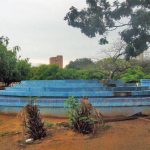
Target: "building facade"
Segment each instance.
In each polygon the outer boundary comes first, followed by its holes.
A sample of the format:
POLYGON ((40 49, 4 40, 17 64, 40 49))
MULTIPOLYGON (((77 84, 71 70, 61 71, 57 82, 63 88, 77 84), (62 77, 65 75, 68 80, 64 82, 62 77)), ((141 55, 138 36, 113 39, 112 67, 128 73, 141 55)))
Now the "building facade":
POLYGON ((136 57, 136 60, 138 60, 142 62, 145 61, 150 60, 150 49, 149 49, 145 51, 136 57))
POLYGON ((55 57, 50 57, 49 62, 49 64, 56 64, 57 65, 61 68, 63 68, 63 56, 61 55, 59 55, 55 57))

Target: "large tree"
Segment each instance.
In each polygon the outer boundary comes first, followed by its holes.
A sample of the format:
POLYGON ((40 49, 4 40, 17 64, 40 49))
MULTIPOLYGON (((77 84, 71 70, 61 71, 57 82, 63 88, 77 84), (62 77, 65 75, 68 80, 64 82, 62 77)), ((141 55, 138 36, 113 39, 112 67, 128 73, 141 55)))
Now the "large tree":
POLYGON ((105 75, 105 79, 115 79, 119 78, 119 76, 123 73, 130 67, 130 63, 128 62, 123 59, 119 59, 115 60, 112 58, 106 58, 104 59, 103 59, 97 62, 97 66, 105 75))
POLYGON ((121 28, 120 35, 122 40, 127 44, 125 50, 126 59, 129 59, 138 55, 149 48, 150 44, 150 0, 124 0, 123 2, 119 2, 119 0, 114 0, 112 4, 109 0, 86 0, 87 6, 87 7, 80 10, 72 6, 69 11, 65 17, 65 20, 67 20, 69 25, 74 26, 72 27, 80 28, 82 33, 86 35, 91 38, 99 35, 103 36, 100 39, 100 44, 104 44, 108 43, 107 38, 107 33, 108 33, 119 28, 121 28))
POLYGON ((13 82, 18 81, 20 81, 22 79, 26 79, 27 74, 29 73, 29 69, 30 65, 27 60, 22 60, 17 58, 17 52, 18 52, 20 48, 17 46, 16 46, 11 49, 8 48, 9 40, 9 39, 4 37, 0 37, 0 82, 3 82, 7 84, 5 85, 8 85, 13 82), (27 68, 28 65, 28 70, 27 68))
POLYGON ((29 59, 27 58, 25 59, 21 59, 17 60, 17 67, 16 65, 17 69, 17 81, 26 80, 30 78, 31 72, 31 64, 29 63, 29 59))
POLYGON ((8 39, 3 37, 1 37, 0 40, 0 80, 1 82, 5 82, 8 85, 13 81, 15 80, 15 76, 17 73, 17 67, 16 69, 17 59, 16 52, 17 52, 16 50, 18 49, 14 48, 10 50, 9 50, 7 46, 8 46, 8 39))

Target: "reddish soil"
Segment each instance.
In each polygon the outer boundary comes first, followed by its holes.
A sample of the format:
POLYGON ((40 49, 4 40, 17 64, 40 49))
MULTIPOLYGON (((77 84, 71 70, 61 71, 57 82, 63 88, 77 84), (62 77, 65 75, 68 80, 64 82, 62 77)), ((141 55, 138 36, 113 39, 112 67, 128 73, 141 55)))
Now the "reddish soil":
MULTIPOLYGON (((116 122, 106 124, 105 130, 101 131, 100 131, 95 135, 84 135, 78 134, 74 132, 69 129, 62 127, 54 127, 49 129, 50 135, 41 141, 38 141, 33 144, 23 146, 19 145, 19 141, 22 140, 22 135, 21 133, 17 134, 14 133, 18 132, 22 132, 22 129, 20 119, 16 116, 4 115, 0 115, 0 150, 150 150, 150 121, 148 121, 140 119, 130 121, 116 122)), ((67 121, 66 119, 44 117, 44 119, 48 122, 53 122, 55 123, 67 121)))

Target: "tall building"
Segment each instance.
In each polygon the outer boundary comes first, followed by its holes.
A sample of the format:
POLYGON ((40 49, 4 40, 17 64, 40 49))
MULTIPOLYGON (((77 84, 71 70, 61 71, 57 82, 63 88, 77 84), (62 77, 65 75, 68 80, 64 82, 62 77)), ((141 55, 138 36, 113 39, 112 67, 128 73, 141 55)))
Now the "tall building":
POLYGON ((49 62, 49 64, 56 64, 57 65, 61 68, 63 68, 63 56, 62 55, 58 55, 55 57, 50 57, 49 62))
POLYGON ((136 60, 143 62, 144 58, 144 54, 142 52, 140 55, 136 56, 136 60))
POLYGON ((142 62, 148 60, 150 60, 150 49, 148 50, 147 50, 142 53, 136 57, 136 60, 138 60, 142 62))

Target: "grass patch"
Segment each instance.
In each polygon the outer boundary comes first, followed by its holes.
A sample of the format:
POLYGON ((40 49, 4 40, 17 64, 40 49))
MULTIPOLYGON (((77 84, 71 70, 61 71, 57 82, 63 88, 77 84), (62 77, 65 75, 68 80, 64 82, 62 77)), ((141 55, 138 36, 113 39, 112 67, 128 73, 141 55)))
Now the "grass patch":
POLYGON ((111 127, 113 126, 107 125, 105 125, 101 128, 105 130, 112 128, 111 127))
POLYGON ((20 134, 22 132, 17 132, 13 131, 9 132, 10 131, 6 131, 4 132, 0 132, 0 137, 6 136, 10 136, 20 134))
POLYGON ((50 122, 44 122, 45 127, 49 127, 48 128, 55 126, 57 124, 50 122))
POLYGON ((61 123, 56 123, 56 126, 63 127, 70 128, 70 124, 67 122, 59 122, 61 123))

